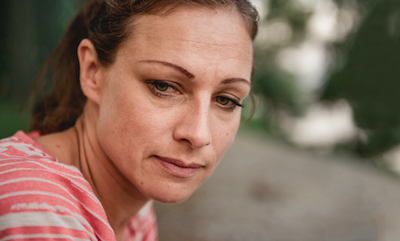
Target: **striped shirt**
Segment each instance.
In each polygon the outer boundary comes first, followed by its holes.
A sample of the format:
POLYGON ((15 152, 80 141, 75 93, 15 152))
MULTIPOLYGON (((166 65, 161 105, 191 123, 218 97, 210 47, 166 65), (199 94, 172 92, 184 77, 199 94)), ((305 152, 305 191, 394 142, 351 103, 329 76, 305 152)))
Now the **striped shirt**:
MULTIPOLYGON (((19 131, 14 136, 0 140, 0 240, 26 240, 97 240, 112 241, 116 240, 114 232, 108 222, 104 209, 80 171, 75 167, 59 163, 56 158, 35 142, 23 132, 19 131)), ((152 202, 148 202, 131 220, 126 229, 125 241, 152 241, 157 240, 157 229, 155 215, 152 202)))

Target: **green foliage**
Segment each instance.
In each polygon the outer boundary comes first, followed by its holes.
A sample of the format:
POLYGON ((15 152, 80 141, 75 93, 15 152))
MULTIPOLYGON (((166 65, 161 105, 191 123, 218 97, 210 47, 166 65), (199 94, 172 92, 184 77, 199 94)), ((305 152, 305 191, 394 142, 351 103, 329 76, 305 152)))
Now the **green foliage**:
POLYGON ((253 85, 253 89, 255 93, 262 97, 263 101, 268 105, 268 107, 274 110, 278 110, 280 109, 285 110, 294 114, 299 114, 301 109, 297 98, 298 91, 291 76, 282 72, 276 72, 265 70, 260 70, 255 76, 253 85))
POLYGON ((328 82, 322 95, 322 99, 327 100, 335 100, 343 98, 347 100, 353 108, 354 118, 357 126, 366 132, 366 139, 360 140, 354 151, 364 157, 368 157, 383 153, 400 142, 400 105, 398 104, 400 99, 400 25, 400 2, 387 0, 378 2, 363 22, 358 32, 348 53, 346 63, 343 68, 333 74, 328 82))
POLYGON ((19 105, 13 102, 2 100, 0 100, 0 113, 1 111, 0 120, 0 138, 4 138, 12 135, 18 130, 22 130, 27 131, 28 129, 29 115, 26 111, 22 111, 19 105))
POLYGON ((25 97, 28 92, 34 77, 41 65, 55 47, 64 29, 75 13, 82 0, 61 0, 57 1, 51 0, 0 0, 0 7, 0 97, 17 100, 25 97))
POLYGON ((305 39, 307 22, 312 13, 302 8, 291 0, 269 0, 268 15, 263 17, 263 21, 266 25, 271 21, 279 20, 287 23, 291 33, 290 37, 287 41, 276 43, 271 45, 260 42, 256 50, 256 74, 254 78, 253 89, 254 93, 260 97, 262 103, 258 110, 261 114, 261 119, 249 122, 277 138, 285 138, 279 127, 280 115, 283 113, 291 115, 298 115, 302 113, 304 107, 300 97, 301 95, 299 87, 294 76, 286 72, 279 67, 276 61, 279 51, 289 46, 295 46, 300 43, 305 39))
POLYGON ((305 37, 306 33, 306 28, 307 22, 312 13, 313 12, 301 8, 297 5, 295 1, 291 0, 271 0, 269 6, 270 8, 270 12, 265 20, 267 21, 277 18, 286 19, 291 27, 293 34, 291 44, 296 43, 300 41, 305 37))

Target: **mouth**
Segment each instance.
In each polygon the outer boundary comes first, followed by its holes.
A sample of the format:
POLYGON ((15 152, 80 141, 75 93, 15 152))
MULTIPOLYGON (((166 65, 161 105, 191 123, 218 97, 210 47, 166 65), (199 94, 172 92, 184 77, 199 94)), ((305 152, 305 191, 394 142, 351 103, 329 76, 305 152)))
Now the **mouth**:
POLYGON ((194 176, 199 169, 204 166, 194 163, 186 163, 180 160, 163 157, 158 156, 154 156, 156 159, 161 165, 164 170, 168 173, 174 176, 182 178, 188 178, 194 176))

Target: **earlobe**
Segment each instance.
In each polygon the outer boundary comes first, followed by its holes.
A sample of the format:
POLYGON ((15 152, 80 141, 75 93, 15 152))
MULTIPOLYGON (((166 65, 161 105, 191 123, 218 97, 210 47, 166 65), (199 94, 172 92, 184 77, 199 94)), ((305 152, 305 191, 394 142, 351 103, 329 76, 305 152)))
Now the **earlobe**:
POLYGON ((91 41, 87 39, 83 39, 79 45, 77 51, 79 61, 80 71, 80 82, 82 90, 85 96, 99 105, 100 99, 100 95, 101 79, 102 77, 101 72, 101 68, 100 64, 98 60, 97 53, 95 48, 91 41))

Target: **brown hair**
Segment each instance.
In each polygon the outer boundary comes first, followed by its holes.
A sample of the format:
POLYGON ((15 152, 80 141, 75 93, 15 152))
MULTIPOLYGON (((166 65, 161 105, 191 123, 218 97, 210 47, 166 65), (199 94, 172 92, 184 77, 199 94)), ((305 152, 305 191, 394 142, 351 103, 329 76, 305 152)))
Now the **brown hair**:
POLYGON ((214 8, 221 7, 234 7, 241 15, 247 26, 250 37, 254 40, 258 27, 258 13, 248 0, 132 0, 95 0, 84 7, 74 18, 65 32, 56 48, 44 64, 35 79, 34 85, 36 94, 44 91, 47 80, 53 81, 52 91, 40 99, 34 106, 31 120, 30 129, 39 131, 43 134, 64 130, 74 125, 75 121, 82 113, 86 98, 80 89, 79 74, 79 64, 77 54, 77 47, 83 39, 88 38, 95 46, 100 63, 105 66, 113 63, 117 49, 130 33, 128 26, 134 20, 134 16, 142 14, 165 14, 183 5, 196 5, 214 8))

